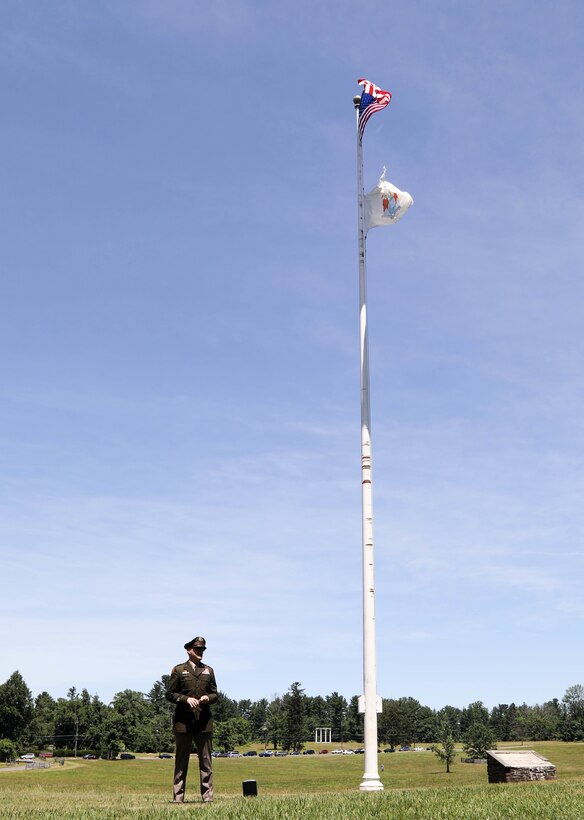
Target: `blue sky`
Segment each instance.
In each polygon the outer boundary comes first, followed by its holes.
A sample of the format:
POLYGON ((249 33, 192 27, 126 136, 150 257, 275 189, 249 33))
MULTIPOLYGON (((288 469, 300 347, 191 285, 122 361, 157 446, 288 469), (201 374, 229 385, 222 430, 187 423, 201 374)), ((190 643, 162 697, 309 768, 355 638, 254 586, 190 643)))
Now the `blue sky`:
POLYGON ((18 668, 34 693, 86 687, 106 700, 125 687, 144 691, 184 655, 183 642, 203 633, 220 688, 235 699, 269 697, 299 680, 308 694, 361 694, 361 552, 358 309, 354 95, 363 76, 394 93, 390 106, 370 119, 364 138, 365 188, 372 188, 385 164, 391 181, 414 196, 415 205, 395 228, 370 232, 368 247, 379 693, 386 697, 413 696, 429 706, 549 700, 583 679, 584 368, 582 252, 584 99, 581 79, 584 9, 578 0, 493 2, 250 2, 242 0, 5 1, 0 7, 1 131, 0 357, 0 680, 18 668))

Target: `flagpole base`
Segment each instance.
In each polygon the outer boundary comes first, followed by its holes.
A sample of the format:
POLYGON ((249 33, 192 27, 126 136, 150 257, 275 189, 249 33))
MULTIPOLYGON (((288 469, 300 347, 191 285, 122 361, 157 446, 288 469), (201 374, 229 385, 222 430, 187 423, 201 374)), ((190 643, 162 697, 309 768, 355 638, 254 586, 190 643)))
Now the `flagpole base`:
POLYGON ((378 774, 364 774, 363 779, 360 785, 360 791, 369 792, 379 792, 384 790, 383 785, 380 780, 378 774))

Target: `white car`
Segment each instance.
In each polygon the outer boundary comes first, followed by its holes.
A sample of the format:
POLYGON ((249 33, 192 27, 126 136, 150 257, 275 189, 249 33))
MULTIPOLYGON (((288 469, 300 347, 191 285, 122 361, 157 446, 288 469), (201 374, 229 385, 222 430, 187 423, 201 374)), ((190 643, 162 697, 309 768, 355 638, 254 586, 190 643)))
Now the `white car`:
POLYGON ((27 754, 22 754, 21 757, 22 760, 31 760, 35 758, 35 754, 33 753, 25 753, 27 754))

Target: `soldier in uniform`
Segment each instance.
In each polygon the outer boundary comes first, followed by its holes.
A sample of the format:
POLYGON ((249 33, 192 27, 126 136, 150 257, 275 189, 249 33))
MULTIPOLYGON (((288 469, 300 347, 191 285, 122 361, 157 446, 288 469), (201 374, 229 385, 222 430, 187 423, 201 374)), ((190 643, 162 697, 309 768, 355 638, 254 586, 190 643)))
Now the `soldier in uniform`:
POLYGON ((166 698, 176 705, 173 721, 176 750, 173 795, 173 802, 182 803, 184 799, 189 759, 194 738, 198 754, 200 774, 200 786, 203 802, 211 802, 214 796, 212 776, 212 759, 211 755, 212 721, 210 704, 217 700, 217 688, 213 669, 202 662, 203 654, 206 648, 206 643, 204 637, 198 636, 183 645, 188 655, 187 662, 175 666, 171 672, 166 694, 166 698))

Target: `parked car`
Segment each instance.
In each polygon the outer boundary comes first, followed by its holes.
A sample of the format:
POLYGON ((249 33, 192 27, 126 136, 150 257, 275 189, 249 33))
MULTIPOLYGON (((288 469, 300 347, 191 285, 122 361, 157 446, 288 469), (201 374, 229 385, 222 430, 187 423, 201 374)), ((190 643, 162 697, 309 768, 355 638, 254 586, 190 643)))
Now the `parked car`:
POLYGON ((161 759, 172 759, 172 755, 168 753, 160 753, 158 757, 161 759))
POLYGON ((281 757, 289 755, 287 751, 276 751, 275 754, 275 756, 281 757))
POLYGON ((242 754, 238 751, 234 750, 227 752, 227 757, 230 758, 237 758, 242 757, 242 754))
POLYGON ((270 757, 274 756, 274 752, 270 750, 265 750, 262 752, 260 752, 258 756, 261 757, 270 757))
POLYGON ((257 756, 257 751, 253 750, 249 750, 244 753, 243 756, 251 757, 252 756, 257 756))
POLYGON ((23 760, 31 760, 35 758, 35 754, 33 753, 26 753, 24 754, 23 754, 19 757, 23 760))
POLYGON ((93 760, 98 759, 98 756, 94 754, 85 754, 84 756, 83 754, 83 759, 88 760, 93 760))
POLYGON ((319 751, 319 754, 323 755, 324 754, 328 754, 329 752, 329 750, 327 749, 323 749, 319 751))
POLYGON ((315 754, 315 750, 311 749, 307 749, 302 752, 303 755, 313 755, 315 754))
POLYGON ((344 749, 342 753, 345 755, 352 755, 354 754, 354 750, 350 749, 344 749))
POLYGON ((355 750, 355 754, 364 754, 364 748, 359 748, 355 750))
POLYGON ((136 755, 129 753, 121 753, 120 755, 120 759, 125 760, 135 759, 136 755))
POLYGON ((297 750, 290 752, 291 757, 292 756, 297 756, 301 754, 301 752, 297 750))

